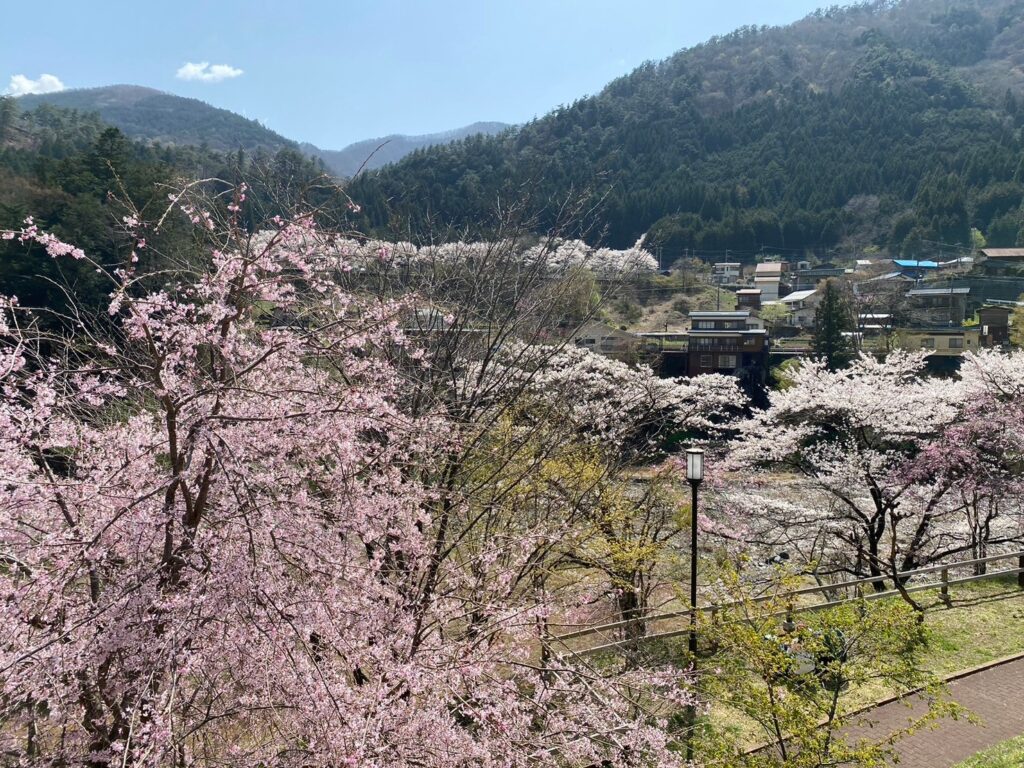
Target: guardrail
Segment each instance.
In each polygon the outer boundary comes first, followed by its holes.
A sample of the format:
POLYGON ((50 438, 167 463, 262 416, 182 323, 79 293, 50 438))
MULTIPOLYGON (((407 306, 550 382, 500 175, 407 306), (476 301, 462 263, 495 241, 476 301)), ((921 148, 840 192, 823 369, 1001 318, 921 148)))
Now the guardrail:
MULTIPOLYGON (((860 600, 875 600, 901 595, 900 589, 864 592, 865 585, 875 589, 875 585, 897 578, 904 582, 921 575, 939 573, 939 580, 920 584, 904 584, 902 592, 910 593, 937 589, 946 598, 952 585, 1016 575, 1018 588, 1024 589, 1024 550, 969 560, 939 564, 892 574, 865 577, 833 584, 817 585, 790 591, 782 595, 762 595, 747 601, 733 601, 696 607, 697 613, 709 613, 713 616, 720 611, 749 602, 760 604, 770 600, 789 599, 790 603, 786 610, 771 615, 783 616, 827 609, 860 600), (1017 559, 1017 567, 993 571, 950 579, 950 571, 1013 559, 1017 559), (820 603, 797 604, 796 598, 823 593, 827 599, 820 603), (853 588, 856 596, 842 599, 831 599, 828 593, 853 588)), ((683 617, 689 618, 692 609, 685 609, 612 622, 581 627, 563 634, 552 634, 549 639, 564 644, 568 641, 597 634, 607 634, 639 623, 646 624, 683 617)), ((650 634, 635 638, 623 639, 572 651, 577 655, 589 655, 657 640, 667 639, 688 634, 690 630, 688 623, 686 627, 650 634)), ((571 626, 553 624, 552 627, 567 627, 571 626)))

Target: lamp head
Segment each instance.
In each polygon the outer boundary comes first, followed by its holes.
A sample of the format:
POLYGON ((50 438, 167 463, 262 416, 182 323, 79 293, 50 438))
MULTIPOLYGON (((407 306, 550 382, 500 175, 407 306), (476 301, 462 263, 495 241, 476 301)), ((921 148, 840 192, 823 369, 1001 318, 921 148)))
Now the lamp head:
POLYGON ((692 483, 698 483, 703 480, 704 470, 704 450, 699 448, 688 448, 686 451, 686 480, 692 483))

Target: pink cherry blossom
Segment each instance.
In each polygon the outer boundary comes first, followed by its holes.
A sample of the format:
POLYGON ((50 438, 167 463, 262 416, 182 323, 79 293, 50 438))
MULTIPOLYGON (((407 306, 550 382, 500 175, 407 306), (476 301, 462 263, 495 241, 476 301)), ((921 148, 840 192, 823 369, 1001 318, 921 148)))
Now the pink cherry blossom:
MULTIPOLYGON (((206 270, 186 283, 139 295, 129 271, 115 271, 110 310, 121 330, 107 339, 84 336, 65 351, 41 347, 21 330, 25 316, 13 299, 0 303, 0 469, 5 491, 0 500, 0 750, 21 765, 430 766, 636 765, 683 765, 665 730, 665 712, 693 701, 685 676, 675 668, 597 671, 549 639, 545 622, 571 608, 592 585, 545 591, 519 579, 536 551, 564 531, 564 523, 514 520, 485 537, 456 543, 456 556, 438 558, 437 535, 454 515, 476 514, 469 498, 443 481, 450 457, 479 430, 437 406, 418 407, 394 350, 411 350, 412 365, 430 364, 400 329, 410 303, 352 296, 335 279, 349 257, 308 216, 299 216, 254 239, 220 233, 206 270)), ((614 399, 603 412, 582 406, 568 416, 578 433, 611 442, 639 438, 654 407, 658 423, 699 424, 736 394, 726 383, 666 382, 572 352, 555 369, 534 370, 548 396, 579 390, 614 399), (629 430, 607 416, 619 406, 629 412, 629 430)), ((81 251, 41 232, 30 221, 11 237, 42 244, 52 256, 82 258, 81 251)), ((205 208, 172 194, 171 201, 202 230, 216 225, 205 208)))

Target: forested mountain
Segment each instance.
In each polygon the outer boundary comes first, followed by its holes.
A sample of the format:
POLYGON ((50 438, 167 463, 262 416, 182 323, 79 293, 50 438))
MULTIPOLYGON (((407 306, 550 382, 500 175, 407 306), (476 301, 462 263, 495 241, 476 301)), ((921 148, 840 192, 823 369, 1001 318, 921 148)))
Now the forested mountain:
POLYGON ((149 88, 131 85, 115 85, 105 87, 71 90, 19 97, 18 101, 22 109, 30 110, 42 104, 80 111, 97 113, 103 121, 118 128, 129 137, 169 145, 204 145, 212 150, 227 151, 263 149, 270 151, 296 147, 295 143, 266 128, 256 121, 245 118, 231 111, 214 107, 200 100, 182 97, 149 88))
POLYGON ((309 143, 297 144, 260 124, 228 110, 217 108, 204 102, 134 85, 116 85, 19 97, 18 104, 26 112, 44 104, 85 113, 94 113, 106 123, 119 129, 129 137, 170 146, 201 146, 224 152, 262 150, 273 152, 286 148, 299 149, 309 156, 323 161, 326 169, 340 177, 351 177, 365 162, 368 169, 376 169, 399 160, 414 150, 454 141, 477 134, 492 135, 510 127, 505 123, 481 122, 449 131, 416 136, 396 135, 356 142, 340 150, 326 150, 309 143))
POLYGON ((312 156, 321 158, 330 170, 342 177, 352 177, 362 166, 367 170, 373 170, 398 161, 415 150, 456 141, 476 134, 493 135, 511 127, 507 124, 498 122, 477 122, 468 126, 438 133, 410 136, 397 134, 375 139, 370 139, 354 143, 340 150, 323 150, 311 144, 303 143, 300 148, 312 156))
POLYGON ((490 216, 498 200, 526 200, 542 227, 552 222, 564 200, 583 191, 598 207, 603 236, 611 246, 625 247, 645 232, 672 257, 690 251, 752 257, 762 249, 852 252, 871 246, 908 254, 936 247, 934 243, 967 244, 974 226, 997 245, 1013 244, 1021 234, 1023 112, 1018 105, 1024 78, 1024 0, 882 0, 850 7, 825 9, 785 28, 745 28, 637 69, 600 91, 508 133, 417 151, 396 165, 355 180, 349 192, 363 205, 365 227, 421 233, 449 224, 464 225, 490 216))
MULTIPOLYGON (((92 113, 63 109, 45 103, 30 111, 18 110, 26 101, 0 97, 0 229, 18 229, 29 216, 44 230, 72 241, 103 266, 123 265, 134 245, 124 237, 123 216, 134 214, 127 201, 149 221, 156 221, 169 204, 168 195, 192 180, 214 178, 223 181, 206 183, 212 205, 224 205, 231 200, 217 195, 236 182, 244 181, 251 187, 243 215, 255 222, 274 215, 285 215, 300 199, 322 208, 325 216, 342 215, 347 200, 323 181, 320 164, 287 146, 272 153, 262 149, 224 153, 196 146, 166 146, 157 142, 133 140, 92 113)), ((96 309, 107 301, 108 288, 92 266, 72 260, 55 260, 13 240, 0 242, 0 293, 17 296, 22 305, 58 309, 65 305, 65 289, 76 293, 79 305, 96 309)), ((143 269, 155 272, 171 263, 186 263, 195 249, 184 215, 169 217, 159 231, 148 233, 149 246, 139 255, 143 269)))

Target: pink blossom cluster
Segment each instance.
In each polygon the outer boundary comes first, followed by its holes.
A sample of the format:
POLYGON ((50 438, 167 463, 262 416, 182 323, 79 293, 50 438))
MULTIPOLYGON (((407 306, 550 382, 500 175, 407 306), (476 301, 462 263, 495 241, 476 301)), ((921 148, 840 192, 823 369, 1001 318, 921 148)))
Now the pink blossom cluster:
MULTIPOLYGON (((111 310, 122 326, 109 340, 84 337, 61 355, 37 346, 21 332, 14 300, 0 305, 0 477, 0 626, 0 750, 21 765, 432 766, 683 765, 666 734, 663 712, 635 705, 659 696, 679 707, 693 701, 682 674, 631 669, 601 674, 549 641, 543 625, 590 587, 548 593, 519 583, 533 553, 560 530, 512 521, 482 540, 461 542, 456 556, 442 557, 436 544, 454 516, 473 513, 441 471, 467 431, 440 408, 412 408, 407 382, 387 352, 410 345, 399 329, 405 305, 353 297, 337 285, 338 254, 308 216, 283 221, 261 242, 222 239, 205 272, 189 284, 137 296, 122 273, 111 310)), ((651 403, 679 422, 702 423, 702 411, 735 396, 723 383, 657 385, 648 371, 638 376, 573 353, 542 381, 546 392, 614 395, 638 418, 651 403)), ((78 258, 28 223, 18 236, 78 258)), ((579 412, 572 419, 599 421, 602 435, 619 439, 607 416, 579 412)), ((204 230, 213 219, 189 204, 187 213, 204 230)))
POLYGON ((33 216, 25 219, 24 226, 18 230, 0 230, 0 240, 17 240, 22 243, 36 243, 44 247, 48 255, 54 258, 69 257, 80 260, 85 258, 85 253, 79 248, 63 241, 50 233, 42 231, 34 221, 33 216))
MULTIPOLYGON (((524 263, 537 266, 548 272, 559 274, 574 268, 585 268, 602 275, 618 275, 650 272, 657 269, 657 259, 643 247, 642 239, 630 249, 595 248, 580 240, 556 240, 527 248, 513 241, 483 242, 455 242, 418 246, 410 242, 394 242, 375 239, 359 240, 348 238, 333 239, 330 249, 335 255, 358 267, 377 265, 456 265, 469 262, 484 263, 495 260, 507 253, 515 253, 521 256, 524 263)), ((271 238, 271 233, 260 233, 263 238, 271 238)))
MULTIPOLYGON (((734 377, 715 374, 691 378, 666 379, 658 376, 646 365, 631 366, 581 347, 558 347, 510 345, 503 349, 498 373, 505 388, 523 388, 526 395, 546 402, 553 410, 553 418, 562 419, 583 437, 620 448, 628 446, 640 451, 648 451, 656 438, 667 430, 691 429, 714 430, 723 416, 735 415, 747 402, 734 377)), ((465 374, 471 379, 479 375, 476 366, 468 363, 465 374)))
POLYGON ((1023 516, 1020 461, 1024 456, 1024 353, 990 350, 965 355, 956 379, 936 378, 925 373, 925 353, 894 351, 883 360, 863 354, 847 370, 829 371, 822 362, 805 362, 794 372, 785 389, 771 393, 769 406, 738 426, 739 435, 720 468, 733 473, 716 484, 716 517, 728 531, 742 530, 745 540, 768 554, 786 549, 804 566, 842 574, 893 573, 951 559, 968 559, 1002 547, 1020 547, 1023 516))

